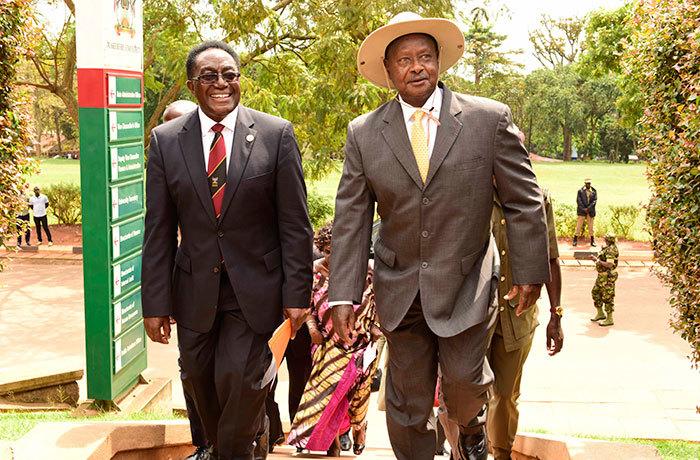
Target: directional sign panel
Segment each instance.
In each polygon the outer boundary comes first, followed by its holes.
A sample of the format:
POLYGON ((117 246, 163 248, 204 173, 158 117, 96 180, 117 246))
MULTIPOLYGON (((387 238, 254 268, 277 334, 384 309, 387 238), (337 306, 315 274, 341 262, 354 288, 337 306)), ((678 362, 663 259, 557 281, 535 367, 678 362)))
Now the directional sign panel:
POLYGON ((111 0, 76 0, 76 39, 81 162, 81 174, 86 353, 88 397, 100 401, 113 401, 133 387, 146 366, 146 338, 143 325, 140 292, 141 269, 141 250, 144 234, 145 199, 144 194, 144 153, 142 0, 117 1, 111 0))

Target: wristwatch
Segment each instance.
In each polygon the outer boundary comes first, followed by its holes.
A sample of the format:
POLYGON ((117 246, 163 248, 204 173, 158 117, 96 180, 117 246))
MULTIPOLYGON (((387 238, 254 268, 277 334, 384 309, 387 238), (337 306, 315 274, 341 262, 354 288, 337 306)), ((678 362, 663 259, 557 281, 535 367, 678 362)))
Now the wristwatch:
POLYGON ((560 317, 564 316, 563 315, 563 307, 561 306, 558 306, 550 308, 550 313, 558 315, 560 317))

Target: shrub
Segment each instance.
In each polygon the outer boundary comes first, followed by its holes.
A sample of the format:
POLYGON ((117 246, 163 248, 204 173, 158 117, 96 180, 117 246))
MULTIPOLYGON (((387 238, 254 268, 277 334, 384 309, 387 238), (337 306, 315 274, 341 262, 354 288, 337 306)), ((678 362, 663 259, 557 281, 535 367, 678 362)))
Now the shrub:
POLYGON ((609 206, 610 214, 610 226, 612 231, 614 231, 617 236, 627 239, 631 239, 633 235, 633 228, 640 211, 639 206, 627 205, 623 205, 619 206, 609 206))
MULTIPOLYGON (((21 109, 23 99, 20 94, 13 90, 12 83, 15 77, 19 56, 23 52, 22 45, 27 42, 26 34, 29 21, 30 0, 2 0, 0 4, 0 247, 5 246, 8 240, 14 240, 16 233, 15 223, 19 210, 26 206, 22 194, 26 178, 32 171, 34 166, 28 157, 28 149, 31 144, 29 136, 26 117, 21 109)), ((0 270, 4 267, 0 261, 0 270)))
POLYGON ((552 202, 557 235, 560 237, 572 237, 575 231, 577 219, 576 210, 575 206, 568 204, 559 204, 552 202))
POLYGON ((49 210, 57 219, 59 224, 78 224, 81 220, 81 189, 77 184, 65 183, 60 183, 49 187, 44 190, 50 202, 49 210))
POLYGON ((647 221, 653 237, 655 257, 661 268, 656 273, 670 289, 669 302, 672 308, 671 325, 691 347, 691 360, 696 368, 700 366, 700 256, 700 70, 700 30, 697 25, 700 14, 700 1, 645 0, 638 2, 632 21, 634 28, 624 59, 625 75, 640 88, 637 95, 644 110, 638 126, 640 156, 654 159, 649 166, 648 173, 652 194, 647 210, 647 221))
POLYGON ((310 189, 308 195, 308 207, 310 220, 314 229, 318 229, 330 220, 331 220, 333 216, 334 208, 332 199, 315 191, 316 190, 310 189))

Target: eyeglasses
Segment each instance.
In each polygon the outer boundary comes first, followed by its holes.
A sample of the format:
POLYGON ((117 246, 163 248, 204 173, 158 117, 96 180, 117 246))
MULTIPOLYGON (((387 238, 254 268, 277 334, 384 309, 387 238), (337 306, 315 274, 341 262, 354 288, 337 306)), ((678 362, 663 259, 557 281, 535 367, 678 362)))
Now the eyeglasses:
POLYGON ((231 71, 226 71, 224 72, 212 72, 203 74, 193 78, 190 80, 198 80, 201 84, 206 85, 211 85, 216 83, 220 77, 227 83, 235 82, 239 80, 241 74, 239 72, 231 71))

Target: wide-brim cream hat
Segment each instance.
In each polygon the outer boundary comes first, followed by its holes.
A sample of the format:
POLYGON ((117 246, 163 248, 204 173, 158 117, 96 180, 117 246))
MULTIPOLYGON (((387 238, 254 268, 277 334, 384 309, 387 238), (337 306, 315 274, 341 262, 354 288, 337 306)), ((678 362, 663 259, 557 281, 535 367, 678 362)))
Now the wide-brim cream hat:
POLYGON ((441 73, 453 66, 463 55, 465 43, 464 35, 454 21, 442 18, 424 18, 413 12, 404 12, 398 14, 391 19, 388 24, 374 31, 364 40, 359 49, 357 57, 357 64, 360 74, 376 85, 383 87, 394 87, 386 73, 383 63, 387 46, 395 39, 404 35, 416 33, 423 33, 434 37, 438 44, 440 63, 439 68, 441 73))

